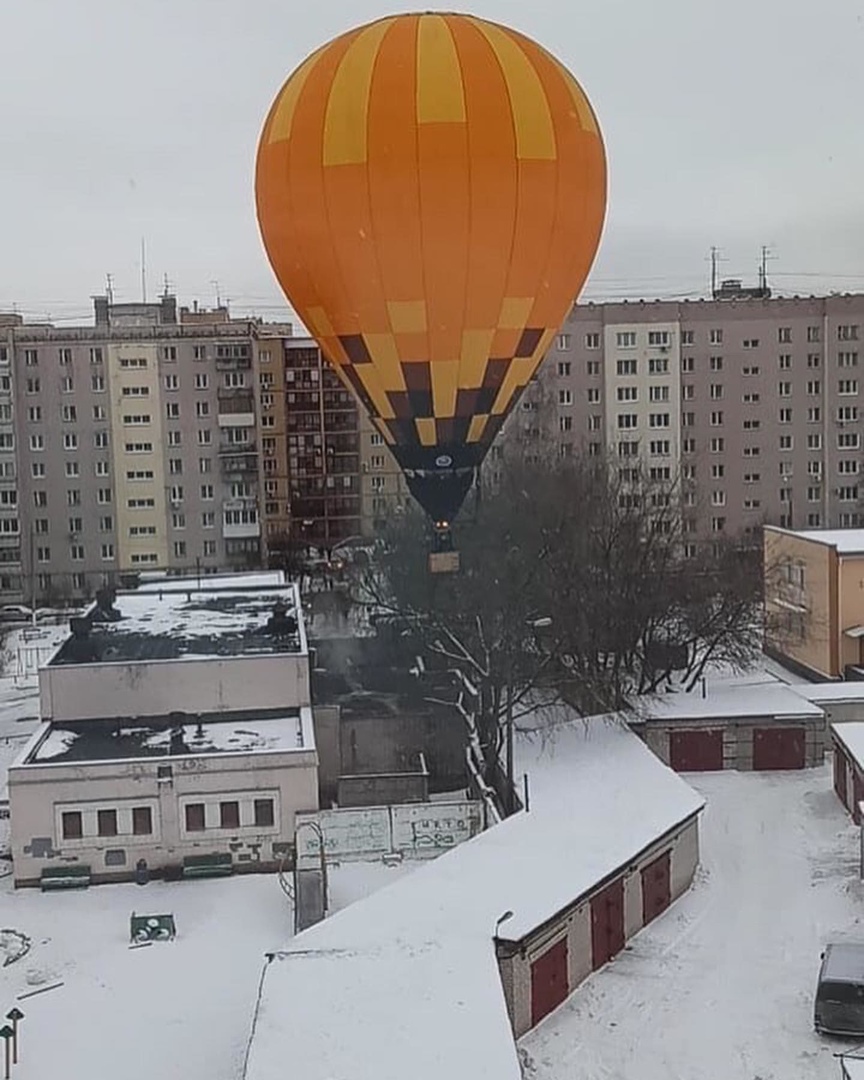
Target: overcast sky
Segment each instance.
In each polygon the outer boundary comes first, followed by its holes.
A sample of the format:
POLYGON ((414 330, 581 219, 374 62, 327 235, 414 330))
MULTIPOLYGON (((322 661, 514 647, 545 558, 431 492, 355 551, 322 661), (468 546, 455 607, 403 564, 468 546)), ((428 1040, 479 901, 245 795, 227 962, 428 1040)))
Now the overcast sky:
MULTIPOLYGON (((289 73, 313 48, 346 29, 394 10, 389 3, 364 0, 0 0, 0 307, 68 323, 88 317, 92 293, 104 292, 107 272, 113 275, 117 300, 139 299, 141 292, 140 244, 145 236, 148 292, 160 292, 165 275, 182 301, 214 302, 217 286, 234 310, 275 318, 284 307, 260 243, 252 205, 256 141, 273 96, 289 73)), ((861 0, 622 0, 475 0, 463 9, 511 25, 551 49, 577 75, 600 117, 610 163, 610 206, 600 254, 585 292, 588 297, 704 295, 709 281, 708 250, 713 243, 723 251, 722 275, 755 279, 761 244, 771 244, 770 280, 784 292, 864 291, 864 5, 861 0)), ((424 0, 423 9, 458 7, 424 0)))

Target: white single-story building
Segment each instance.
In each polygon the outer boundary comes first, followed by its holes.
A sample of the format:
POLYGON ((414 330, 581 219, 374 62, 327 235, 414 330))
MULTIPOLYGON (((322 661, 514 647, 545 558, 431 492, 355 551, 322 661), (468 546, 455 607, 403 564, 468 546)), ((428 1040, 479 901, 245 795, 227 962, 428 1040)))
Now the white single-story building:
POLYGON ((659 757, 677 772, 718 771, 724 769, 753 770, 786 770, 817 766, 824 761, 827 738, 826 714, 819 705, 798 693, 798 688, 787 685, 772 677, 756 673, 752 676, 697 685, 690 693, 680 691, 660 694, 647 700, 637 714, 630 718, 630 725, 659 757))
POLYGON ((266 961, 244 1080, 283 1080, 287 1061, 304 1080, 431 1080, 522 1079, 514 1040, 564 1000, 586 974, 607 962, 633 934, 690 886, 698 860, 698 818, 704 800, 650 752, 619 720, 565 723, 526 749, 520 765, 532 773, 530 807, 298 936, 286 950, 272 954, 266 961))
POLYGON ((13 876, 17 885, 69 886, 128 879, 146 874, 187 876, 279 867, 293 857, 295 814, 318 809, 318 762, 309 687, 309 659, 298 590, 278 576, 164 580, 118 596, 104 593, 85 618, 72 619, 71 633, 39 673, 42 724, 8 771, 13 876))

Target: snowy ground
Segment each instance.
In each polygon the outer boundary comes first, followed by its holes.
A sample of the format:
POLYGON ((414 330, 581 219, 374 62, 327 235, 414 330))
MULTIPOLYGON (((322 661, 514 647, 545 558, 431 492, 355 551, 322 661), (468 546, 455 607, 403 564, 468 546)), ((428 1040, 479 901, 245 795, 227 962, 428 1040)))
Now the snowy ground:
POLYGON ((864 940, 864 891, 858 877, 859 837, 831 790, 830 771, 825 767, 800 773, 766 774, 721 773, 686 778, 708 799, 702 830, 702 864, 695 887, 659 920, 636 937, 622 955, 590 979, 563 1005, 521 1043, 531 1058, 533 1080, 819 1080, 840 1077, 834 1054, 850 1044, 817 1037, 812 1030, 812 998, 822 945, 830 939, 864 940))
MULTIPOLYGON (((292 908, 271 874, 217 880, 102 886, 79 892, 43 894, 34 890, 12 891, 7 877, 0 895, 0 928, 13 928, 32 940, 29 953, 0 970, 0 1003, 5 1011, 17 1004, 23 1011, 21 1080, 56 1077, 71 1080, 116 1077, 133 1080, 236 1080, 241 1066, 265 953, 286 945, 292 934, 292 908), (129 949, 129 915, 134 911, 151 914, 172 912, 179 933, 175 941, 129 949), (21 1001, 17 996, 60 982, 64 985, 21 1001)), ((331 870, 334 908, 343 907, 394 880, 407 867, 389 868, 379 864, 344 864, 331 870)))

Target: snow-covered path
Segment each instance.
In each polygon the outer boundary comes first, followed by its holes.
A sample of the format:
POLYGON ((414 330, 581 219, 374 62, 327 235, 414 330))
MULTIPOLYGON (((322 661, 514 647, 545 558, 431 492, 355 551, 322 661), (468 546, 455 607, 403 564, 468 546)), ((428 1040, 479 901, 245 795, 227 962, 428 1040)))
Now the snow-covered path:
POLYGON ((537 1080, 834 1080, 840 1073, 834 1054, 850 1044, 818 1038, 812 1031, 812 997, 822 944, 830 938, 864 939, 864 891, 858 878, 858 835, 831 791, 828 767, 799 773, 771 774, 722 773, 688 778, 708 799, 702 830, 702 865, 693 891, 637 937, 619 958, 584 984, 564 1005, 522 1041, 537 1080))

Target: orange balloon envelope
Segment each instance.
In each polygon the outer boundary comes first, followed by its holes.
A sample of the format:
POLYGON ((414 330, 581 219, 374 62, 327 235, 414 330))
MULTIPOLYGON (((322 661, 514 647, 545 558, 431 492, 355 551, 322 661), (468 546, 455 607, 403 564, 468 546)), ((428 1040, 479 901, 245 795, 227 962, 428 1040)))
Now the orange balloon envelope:
POLYGON ((581 87, 559 62, 533 41, 507 28, 467 15, 426 13, 385 18, 342 35, 312 54, 287 80, 271 108, 259 143, 256 179, 257 215, 268 257, 287 297, 341 376, 363 402, 406 475, 411 491, 435 522, 452 521, 502 421, 538 367, 584 283, 600 240, 606 201, 605 155, 597 120, 581 87))

